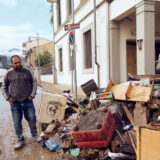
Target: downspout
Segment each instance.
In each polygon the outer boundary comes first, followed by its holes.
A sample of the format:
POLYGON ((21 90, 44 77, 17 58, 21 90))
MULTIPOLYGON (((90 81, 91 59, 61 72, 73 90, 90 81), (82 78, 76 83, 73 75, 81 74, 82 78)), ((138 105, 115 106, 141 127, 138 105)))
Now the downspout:
POLYGON ((111 67, 110 56, 111 58, 110 53, 110 4, 108 1, 108 63, 109 77, 109 82, 111 78, 111 68, 110 70, 111 67))
POLYGON ((110 59, 111 55, 110 44, 110 3, 114 0, 106 0, 108 3, 108 64, 109 78, 109 82, 111 78, 111 63, 110 61, 111 57, 110 59))
POLYGON ((95 54, 95 63, 97 66, 97 78, 98 86, 100 89, 100 66, 97 60, 97 39, 96 32, 97 34, 96 23, 96 0, 94 0, 94 40, 95 54))

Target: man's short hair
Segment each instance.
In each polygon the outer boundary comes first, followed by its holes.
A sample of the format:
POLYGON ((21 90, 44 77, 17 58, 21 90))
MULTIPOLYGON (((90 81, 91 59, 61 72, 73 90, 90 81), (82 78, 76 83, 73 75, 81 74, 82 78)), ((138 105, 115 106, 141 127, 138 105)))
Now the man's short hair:
POLYGON ((20 56, 16 55, 12 55, 14 56, 11 56, 10 60, 12 63, 12 59, 16 57, 17 57, 21 60, 20 56))

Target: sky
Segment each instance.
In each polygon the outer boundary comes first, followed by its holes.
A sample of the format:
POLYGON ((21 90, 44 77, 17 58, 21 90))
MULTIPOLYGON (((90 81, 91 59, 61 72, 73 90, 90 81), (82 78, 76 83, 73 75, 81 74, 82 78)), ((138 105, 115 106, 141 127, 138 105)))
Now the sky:
POLYGON ((36 37, 38 31, 40 37, 52 40, 52 34, 53 34, 52 30, 52 26, 50 23, 50 19, 51 15, 50 10, 50 5, 52 5, 46 1, 48 0, 0 0, 0 54, 5 54, 10 55, 17 54, 21 55, 24 48, 22 47, 22 43, 28 41, 28 37, 31 36, 36 37), (8 50, 14 49, 12 48, 16 48, 20 50, 21 51, 16 51, 8 52, 8 50))

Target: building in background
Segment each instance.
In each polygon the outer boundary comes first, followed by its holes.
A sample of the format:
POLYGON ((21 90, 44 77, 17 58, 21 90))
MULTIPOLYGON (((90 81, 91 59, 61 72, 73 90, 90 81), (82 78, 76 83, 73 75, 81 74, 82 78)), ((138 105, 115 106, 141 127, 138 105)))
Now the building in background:
POLYGON ((54 58, 53 47, 53 42, 43 38, 39 38, 39 47, 38 44, 37 39, 30 41, 24 42, 23 45, 24 49, 25 47, 24 53, 26 58, 25 58, 27 62, 28 65, 32 65, 35 69, 36 66, 35 65, 35 60, 37 59, 38 55, 38 46, 39 48, 39 55, 42 54, 47 51, 48 52, 52 55, 53 59, 54 58))
MULTIPOLYGON (((80 23, 80 29, 75 30, 76 57, 77 65, 77 82, 78 86, 93 78, 97 84, 98 82, 98 73, 99 75, 100 87, 106 87, 110 79, 115 83, 123 82, 128 80, 128 73, 139 74, 137 75, 151 74, 155 74, 155 60, 158 59, 158 55, 160 52, 160 11, 160 0, 96 0, 96 28, 94 23, 94 0, 74 0, 75 23, 80 23), (97 61, 100 67, 97 73, 97 63, 94 61, 97 53, 97 61), (96 30, 96 44, 94 34, 95 28, 96 30)), ((55 31, 55 51, 57 74, 57 79, 58 83, 71 85, 72 74, 71 73, 71 66, 72 62, 70 48, 68 41, 69 33, 71 31, 64 31, 64 25, 72 23, 71 8, 71 0, 58 0, 54 5, 54 11, 55 19, 54 23, 55 31)))

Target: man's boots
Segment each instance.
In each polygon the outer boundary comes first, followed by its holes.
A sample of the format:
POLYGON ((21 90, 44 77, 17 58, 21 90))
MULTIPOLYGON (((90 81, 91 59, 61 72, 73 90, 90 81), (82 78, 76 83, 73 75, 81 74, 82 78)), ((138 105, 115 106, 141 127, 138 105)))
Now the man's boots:
POLYGON ((22 141, 17 141, 17 142, 14 147, 15 150, 19 150, 20 149, 25 145, 24 140, 20 140, 22 141))

